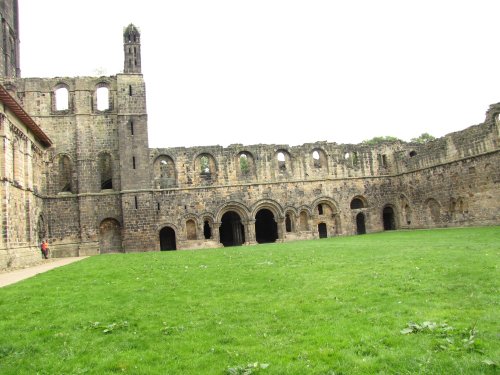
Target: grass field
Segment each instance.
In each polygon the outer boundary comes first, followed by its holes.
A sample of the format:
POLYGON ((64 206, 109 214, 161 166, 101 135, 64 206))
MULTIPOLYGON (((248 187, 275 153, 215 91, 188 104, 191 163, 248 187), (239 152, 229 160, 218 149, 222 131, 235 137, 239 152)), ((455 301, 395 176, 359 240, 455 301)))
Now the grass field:
POLYGON ((499 291, 500 227, 421 231, 400 231, 332 239, 195 251, 161 252, 96 256, 0 289, 0 374, 100 374, 115 373, 150 374, 496 374, 500 360, 499 311, 499 291))

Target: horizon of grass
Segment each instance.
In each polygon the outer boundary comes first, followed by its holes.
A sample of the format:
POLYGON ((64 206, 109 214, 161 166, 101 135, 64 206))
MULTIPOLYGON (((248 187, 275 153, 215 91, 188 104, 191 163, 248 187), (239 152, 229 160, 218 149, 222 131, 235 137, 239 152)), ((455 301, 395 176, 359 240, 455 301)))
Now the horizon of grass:
POLYGON ((498 331, 500 227, 492 227, 386 232, 359 236, 192 251, 132 253, 95 256, 0 289, 0 374, 97 374, 118 373, 145 374, 414 374, 459 374, 495 373, 500 359, 498 331))

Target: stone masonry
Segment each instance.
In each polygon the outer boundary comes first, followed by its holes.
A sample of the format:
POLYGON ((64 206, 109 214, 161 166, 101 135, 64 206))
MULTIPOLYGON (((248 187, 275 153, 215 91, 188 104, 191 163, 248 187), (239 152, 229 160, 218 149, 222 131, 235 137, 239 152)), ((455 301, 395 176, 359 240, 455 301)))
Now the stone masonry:
MULTIPOLYGON (((140 31, 130 24, 123 32, 124 52, 124 72, 113 76, 92 77, 21 78, 15 73, 18 59, 4 70, 2 83, 51 141, 50 145, 31 147, 25 142, 15 150, 30 160, 23 184, 16 186, 9 158, 12 153, 11 136, 5 132, 2 156, 2 236, 0 244, 0 268, 5 268, 10 258, 1 254, 14 253, 10 240, 29 235, 23 246, 33 251, 41 238, 48 238, 54 256, 93 255, 103 253, 205 248, 360 234, 387 230, 499 224, 499 155, 500 103, 490 106, 483 123, 427 143, 386 142, 374 146, 318 142, 299 146, 277 145, 240 145, 150 149, 148 143, 145 81, 141 73, 140 31), (29 217, 30 224, 21 221, 6 228, 5 215, 29 217)), ((4 1, 3 18, 15 14, 11 34, 17 35, 17 1, 4 1)), ((5 61, 12 61, 10 49, 4 49, 5 61)), ((34 137, 31 144, 41 143, 34 137)))

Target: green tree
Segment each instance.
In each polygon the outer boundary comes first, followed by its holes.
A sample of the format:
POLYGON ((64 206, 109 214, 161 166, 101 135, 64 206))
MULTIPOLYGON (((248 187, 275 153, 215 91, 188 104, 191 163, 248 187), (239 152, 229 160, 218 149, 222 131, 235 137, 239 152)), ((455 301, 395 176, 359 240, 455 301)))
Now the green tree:
POLYGON ((436 139, 436 138, 428 133, 422 133, 419 137, 413 138, 410 141, 414 143, 417 143, 424 144, 436 139))
POLYGON ((375 145, 386 142, 390 142, 401 141, 399 138, 392 136, 379 136, 368 140, 364 140, 362 143, 366 145, 375 145))

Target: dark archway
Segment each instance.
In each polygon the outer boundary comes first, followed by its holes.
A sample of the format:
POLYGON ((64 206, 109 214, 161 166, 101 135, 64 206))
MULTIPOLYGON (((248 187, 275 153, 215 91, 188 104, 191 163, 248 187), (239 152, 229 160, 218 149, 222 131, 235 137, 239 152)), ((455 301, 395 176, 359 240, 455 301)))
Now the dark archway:
POLYGON ((257 212, 255 219, 256 219, 255 225, 256 239, 257 243, 270 243, 275 242, 278 237, 277 224, 273 214, 270 210, 266 209, 262 209, 257 212))
POLYGON ((286 232, 288 233, 292 232, 292 222, 289 214, 286 214, 285 223, 286 232))
POLYGON ((319 238, 327 238, 328 236, 327 227, 326 223, 320 223, 319 222, 318 227, 319 238))
POLYGON ((170 227, 165 227, 161 229, 160 234, 160 247, 161 251, 174 250, 176 250, 176 240, 175 231, 170 227))
POLYGON ((236 212, 232 211, 227 211, 222 217, 221 221, 221 225, 219 229, 220 237, 220 241, 225 247, 230 246, 240 246, 245 242, 244 227, 241 222, 241 218, 236 212))
POLYGON ((204 223, 203 231, 204 233, 204 238, 207 239, 211 239, 212 237, 212 230, 210 225, 208 221, 206 220, 204 223))
POLYGON ((395 230, 396 228, 394 211, 392 207, 386 206, 383 210, 383 222, 384 230, 395 230))
POLYGON ((366 216, 362 213, 358 213, 356 217, 357 234, 359 235, 362 234, 366 234, 365 217, 366 216))

